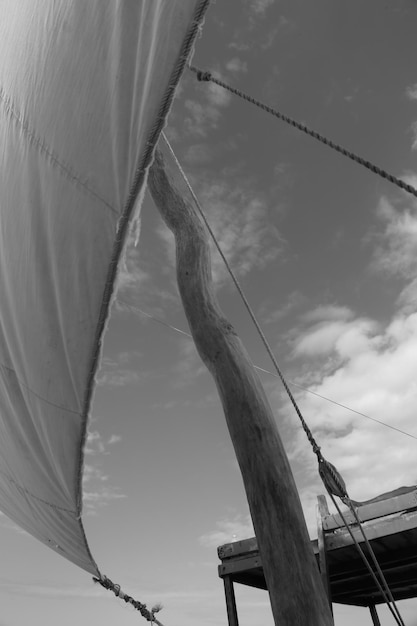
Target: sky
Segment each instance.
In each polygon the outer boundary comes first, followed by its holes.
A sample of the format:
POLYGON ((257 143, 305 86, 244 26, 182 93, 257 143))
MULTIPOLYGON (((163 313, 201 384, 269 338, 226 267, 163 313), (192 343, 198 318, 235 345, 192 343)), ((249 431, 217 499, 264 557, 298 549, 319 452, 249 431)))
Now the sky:
MULTIPOLYGON (((338 467, 354 500, 368 499, 399 486, 417 484, 417 428, 414 412, 417 400, 417 206, 416 199, 325 147, 212 84, 198 83, 194 74, 185 71, 168 122, 167 135, 289 381, 413 435, 408 436, 293 386, 296 399, 326 458, 338 467)), ((173 239, 148 194, 143 203, 140 223, 132 232, 118 279, 118 291, 106 336, 89 427, 84 476, 84 522, 90 547, 101 571, 141 602, 164 604, 160 617, 164 626, 227 626, 222 583, 217 574, 217 545, 253 535, 244 489, 214 383, 196 353, 176 287, 173 239)), ((416 1, 342 0, 218 0, 210 7, 192 62, 316 130, 417 187, 417 41, 415 35, 416 1)), ((142 619, 134 610, 91 582, 91 577, 40 544, 2 515, 0 519, 0 626, 66 626, 94 624, 128 626, 142 619)), ((315 457, 277 379, 269 373, 260 374, 293 470, 311 537, 315 536, 316 498, 324 489, 317 474, 315 457)), ((242 339, 256 365, 272 371, 268 357, 217 254, 213 251, 213 275, 220 306, 242 339)), ((266 593, 236 585, 240 626, 272 626, 273 621, 266 593)), ((335 626, 371 624, 368 610, 335 605, 335 626)), ((407 626, 417 626, 417 600, 398 603, 407 626)), ((382 626, 394 623, 389 613, 379 608, 382 626)))

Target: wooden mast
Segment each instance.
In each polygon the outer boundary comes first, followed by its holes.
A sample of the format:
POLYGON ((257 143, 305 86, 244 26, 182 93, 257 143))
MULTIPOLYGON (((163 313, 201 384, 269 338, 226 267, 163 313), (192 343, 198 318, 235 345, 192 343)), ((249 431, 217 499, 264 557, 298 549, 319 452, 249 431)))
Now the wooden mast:
POLYGON ((333 621, 326 595, 310 543, 297 490, 272 412, 262 386, 244 347, 230 323, 224 317, 215 298, 211 274, 211 261, 206 232, 189 192, 178 174, 178 168, 167 149, 163 153, 158 149, 149 176, 149 190, 162 217, 175 236, 177 261, 177 280, 187 319, 199 354, 214 378, 222 403, 228 427, 242 475, 259 548, 276 626, 333 626, 333 621))

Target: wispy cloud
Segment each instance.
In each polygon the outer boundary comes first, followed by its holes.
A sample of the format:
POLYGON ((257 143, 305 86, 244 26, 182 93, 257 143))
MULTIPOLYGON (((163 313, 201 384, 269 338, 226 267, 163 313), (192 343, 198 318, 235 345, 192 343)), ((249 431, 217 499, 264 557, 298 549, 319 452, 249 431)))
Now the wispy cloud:
POLYGON ((121 441, 121 436, 112 434, 109 439, 107 443, 109 444, 107 445, 112 445, 121 441))
MULTIPOLYGON (((396 278, 400 295, 391 317, 383 321, 359 314, 350 308, 336 303, 319 306, 302 315, 290 338, 295 367, 299 367, 299 375, 290 378, 312 391, 417 437, 415 414, 417 395, 415 376, 417 369, 417 287, 416 283, 417 261, 417 216, 412 204, 405 205, 404 197, 399 196, 395 203, 381 198, 377 212, 381 232, 370 240, 376 245, 371 269, 392 282, 396 278)), ((296 397, 303 414, 326 458, 337 466, 346 482, 350 495, 357 500, 364 500, 398 487, 417 483, 417 471, 415 467, 417 441, 306 392, 297 392, 296 397)), ((293 426, 287 445, 298 483, 310 528, 315 529, 315 495, 324 490, 317 473, 317 462, 289 402, 286 411, 293 426)), ((282 399, 277 396, 274 401, 282 404, 282 399)))
POLYGON ((136 229, 130 233, 126 246, 125 252, 120 262, 116 282, 116 286, 115 290, 120 297, 125 297, 127 292, 133 290, 136 292, 146 285, 150 279, 149 274, 144 267, 144 263, 140 260, 140 247, 138 246, 140 234, 140 220, 138 217, 136 229))
POLYGON ((275 0, 246 0, 250 8, 253 12, 254 13, 259 16, 264 16, 268 8, 270 7, 274 4, 275 0))
MULTIPOLYGON (((267 199, 260 194, 252 190, 250 181, 224 176, 222 180, 205 179, 200 185, 197 191, 198 196, 209 223, 224 254, 237 275, 243 276, 254 269, 262 269, 285 252, 285 243, 279 232, 271 227, 268 217, 270 207, 267 199)), ((227 271, 223 262, 209 237, 212 253, 212 264, 213 280, 217 286, 223 285, 227 277, 227 271)), ((164 241, 170 262, 174 263, 175 253, 175 243, 172 235, 165 226, 160 226, 159 235, 164 241)))
POLYGON ((247 62, 243 61, 241 58, 237 57, 233 57, 233 58, 229 60, 226 64, 226 69, 231 72, 234 73, 246 73, 247 71, 247 62))
POLYGON ((414 84, 407 87, 406 92, 407 97, 411 100, 417 100, 417 83, 414 84))
POLYGON ((276 305, 276 301, 272 298, 266 299, 259 308, 259 316, 264 324, 273 324, 285 318, 290 314, 306 303, 306 298, 299 290, 293 290, 287 297, 283 305, 278 307, 276 305))
POLYGON ((411 149, 413 150, 417 150, 417 121, 416 121, 411 124, 410 131, 412 135, 412 142, 411 149))
MULTIPOLYGON (((185 115, 183 122, 183 131, 191 136, 205 138, 210 131, 217 128, 224 109, 230 105, 232 97, 231 94, 223 88, 212 82, 200 84, 196 86, 196 98, 189 98, 184 101, 185 115)), ((226 80, 220 71, 213 70, 213 75, 220 79, 226 80)))
POLYGON ((101 362, 99 370, 96 377, 97 384, 101 386, 116 387, 121 387, 138 382, 145 375, 139 371, 132 363, 141 354, 134 351, 130 352, 120 352, 116 358, 104 357, 101 362))
POLYGON ((244 516, 240 514, 231 518, 223 519, 217 522, 215 529, 204 534, 199 537, 199 543, 204 547, 212 549, 226 543, 249 538, 255 535, 250 515, 244 516))
MULTIPOLYGON (((253 191, 250 187, 242 181, 229 183, 222 181, 207 181, 198 192, 208 220, 226 257, 236 273, 242 276, 254 269, 262 269, 284 252, 285 242, 278 232, 271 228, 268 218, 269 207, 265 198, 260 194, 253 191)), ((217 252, 213 251, 212 263, 214 280, 219 283, 224 281, 226 277, 226 271, 223 262, 217 252)))
POLYGON ((90 503, 95 506, 102 506, 106 504, 110 501, 116 500, 127 497, 126 495, 117 491, 113 488, 103 488, 98 491, 88 491, 84 490, 83 495, 83 500, 87 507, 90 503))
POLYGON ((103 456, 110 454, 109 448, 120 442, 122 439, 119 435, 113 434, 105 440, 97 430, 90 430, 87 435, 85 451, 89 462, 84 464, 83 473, 83 500, 84 510, 86 515, 94 515, 99 507, 103 507, 115 500, 126 497, 120 489, 110 484, 108 475, 104 473, 101 466, 103 456))
POLYGON ((377 211, 377 215, 384 230, 377 236, 378 242, 375 249, 372 268, 389 277, 397 277, 407 282, 397 301, 403 308, 409 309, 415 306, 417 293, 417 212, 415 207, 411 208, 397 209, 388 199, 384 198, 380 201, 377 211))
MULTIPOLYGON (((298 330, 297 355, 305 362, 309 358, 314 375, 307 374, 298 378, 297 382, 309 387, 313 391, 407 432, 417 435, 415 423, 415 408, 417 400, 417 388, 415 384, 415 372, 417 368, 417 314, 405 315, 400 312, 383 328, 373 320, 350 315, 347 319, 330 322, 324 317, 306 328, 298 330)), ((371 498, 385 491, 417 482, 417 473, 415 466, 416 441, 339 407, 307 393, 297 393, 299 405, 325 456, 336 465, 346 481, 350 495, 358 500, 371 498)), ((295 432, 290 443, 292 463, 302 467, 301 490, 309 521, 314 526, 314 513, 315 499, 310 496, 323 490, 318 479, 315 458, 299 425, 294 422, 295 432), (314 480, 307 477, 310 470, 314 480)))
MULTIPOLYGON (((410 130, 412 137, 412 147, 411 145, 412 150, 417 150, 417 120, 410 125, 410 130)), ((412 101, 417 101, 417 83, 409 86, 406 90, 406 94, 408 98, 412 101)))

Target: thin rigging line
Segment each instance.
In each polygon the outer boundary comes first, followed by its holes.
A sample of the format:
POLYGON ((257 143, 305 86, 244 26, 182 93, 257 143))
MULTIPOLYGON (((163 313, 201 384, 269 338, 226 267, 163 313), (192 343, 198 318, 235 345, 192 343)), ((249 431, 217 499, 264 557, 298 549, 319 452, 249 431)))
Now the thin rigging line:
MULTIPOLYGON (((288 380, 289 384, 311 394, 338 406, 384 426, 416 440, 417 440, 417 436, 370 416, 343 404, 292 381, 288 380)), ((117 297, 118 302, 134 311, 138 312, 152 320, 168 328, 192 339, 192 335, 191 334, 176 327, 144 311, 138 307, 131 304, 117 297)), ((276 378, 279 378, 277 374, 267 369, 254 365, 254 368, 261 372, 266 373, 276 378)))
POLYGON ((315 131, 275 109, 241 91, 214 77, 210 72, 201 70, 189 64, 189 69, 196 74, 199 81, 212 82, 222 87, 237 96, 258 107, 277 118, 329 147, 372 172, 414 196, 417 197, 417 190, 416 188, 369 161, 350 151, 315 131))

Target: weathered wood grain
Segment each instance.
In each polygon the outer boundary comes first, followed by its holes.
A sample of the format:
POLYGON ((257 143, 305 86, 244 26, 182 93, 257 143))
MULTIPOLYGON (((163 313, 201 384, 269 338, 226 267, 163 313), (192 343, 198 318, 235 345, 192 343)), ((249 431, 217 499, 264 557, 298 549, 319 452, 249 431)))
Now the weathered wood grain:
POLYGON ((274 417, 257 374, 244 347, 232 326, 223 315, 215 298, 211 274, 210 252, 205 230, 190 198, 175 173, 176 166, 167 162, 173 158, 158 150, 149 177, 149 188, 155 203, 165 222, 176 236, 177 280, 188 322, 199 354, 213 376, 222 402, 227 423, 241 472, 254 525, 271 601, 275 624, 281 626, 331 626, 333 622, 326 595, 310 543, 297 491, 287 457, 280 439, 274 417))

